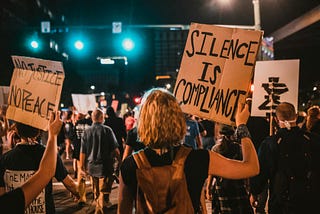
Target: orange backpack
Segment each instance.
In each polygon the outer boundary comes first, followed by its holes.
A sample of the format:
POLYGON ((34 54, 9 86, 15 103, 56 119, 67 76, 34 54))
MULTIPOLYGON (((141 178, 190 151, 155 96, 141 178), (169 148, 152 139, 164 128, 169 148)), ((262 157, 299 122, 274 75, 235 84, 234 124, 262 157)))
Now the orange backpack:
POLYGON ((191 150, 192 149, 181 146, 174 159, 171 165, 167 165, 158 167, 152 167, 147 159, 143 150, 136 153, 133 156, 138 168, 136 172, 138 185, 136 205, 136 213, 145 213, 154 214, 158 213, 175 214, 179 213, 188 214, 193 214, 194 211, 191 199, 188 192, 186 180, 184 172, 184 164, 187 157, 191 150))

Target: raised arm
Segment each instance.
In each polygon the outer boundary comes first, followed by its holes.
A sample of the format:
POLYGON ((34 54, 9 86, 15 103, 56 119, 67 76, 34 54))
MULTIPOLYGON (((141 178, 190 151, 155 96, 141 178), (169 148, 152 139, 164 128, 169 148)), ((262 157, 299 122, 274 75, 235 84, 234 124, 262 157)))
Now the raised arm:
POLYGON ((236 133, 238 133, 238 137, 241 139, 241 143, 243 159, 242 161, 234 160, 226 158, 216 152, 210 151, 210 157, 209 170, 208 174, 215 175, 230 179, 239 179, 251 177, 257 175, 259 172, 259 164, 257 154, 253 144, 249 136, 248 128, 245 125, 248 119, 250 114, 248 104, 244 108, 238 107, 236 118, 236 124, 237 128, 236 133))
POLYGON ((59 132, 62 125, 62 121, 60 119, 60 112, 56 112, 56 114, 52 113, 50 117, 48 132, 49 132, 46 148, 39 166, 39 168, 36 172, 22 187, 24 193, 25 201, 25 206, 28 206, 31 202, 45 187, 55 174, 57 153, 57 136, 59 132))

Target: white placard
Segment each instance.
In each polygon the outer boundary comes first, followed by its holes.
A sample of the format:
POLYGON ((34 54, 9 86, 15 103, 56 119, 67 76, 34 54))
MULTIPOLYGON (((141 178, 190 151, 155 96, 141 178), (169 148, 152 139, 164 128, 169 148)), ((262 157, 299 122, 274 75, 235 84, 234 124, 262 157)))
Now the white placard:
POLYGON ((73 104, 78 112, 80 113, 87 114, 88 111, 93 111, 96 107, 96 99, 94 94, 72 94, 72 98, 73 104))
POLYGON ((0 86, 0 106, 5 104, 6 105, 8 104, 9 88, 9 86, 0 86))
POLYGON ((299 62, 298 58, 293 60, 284 60, 264 61, 260 61, 256 62, 254 80, 254 87, 252 103, 252 107, 251 116, 259 116, 264 117, 271 112, 271 109, 275 109, 280 102, 288 102, 294 105, 297 111, 298 107, 298 101, 299 67, 299 62))

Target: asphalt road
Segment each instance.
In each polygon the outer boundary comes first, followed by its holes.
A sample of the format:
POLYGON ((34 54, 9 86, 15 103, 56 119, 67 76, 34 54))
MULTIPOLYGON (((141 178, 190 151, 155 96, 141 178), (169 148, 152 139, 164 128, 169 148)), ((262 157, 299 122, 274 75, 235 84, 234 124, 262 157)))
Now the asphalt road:
MULTIPOLYGON (((89 179, 87 179, 86 184, 87 199, 87 203, 83 206, 78 206, 78 203, 73 200, 73 198, 69 192, 64 186, 61 182, 54 180, 53 185, 53 192, 56 210, 56 214, 89 214, 94 213, 95 209, 95 205, 93 203, 93 196, 91 187, 89 179)), ((110 197, 110 201, 114 204, 111 208, 107 209, 105 213, 112 214, 117 212, 118 194, 118 184, 114 183, 110 197)), ((74 173, 72 166, 72 160, 65 160, 63 156, 62 157, 63 161, 70 175, 73 177, 74 173)))

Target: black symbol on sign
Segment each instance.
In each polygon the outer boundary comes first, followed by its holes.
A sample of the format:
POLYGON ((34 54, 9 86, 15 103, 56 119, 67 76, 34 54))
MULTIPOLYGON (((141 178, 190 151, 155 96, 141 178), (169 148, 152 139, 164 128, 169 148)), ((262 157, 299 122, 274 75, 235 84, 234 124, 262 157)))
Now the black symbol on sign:
POLYGON ((289 91, 289 90, 285 83, 279 83, 279 77, 269 77, 269 82, 267 83, 263 83, 262 86, 267 93, 268 94, 264 96, 265 100, 258 108, 260 110, 274 110, 280 103, 280 95, 289 91))

